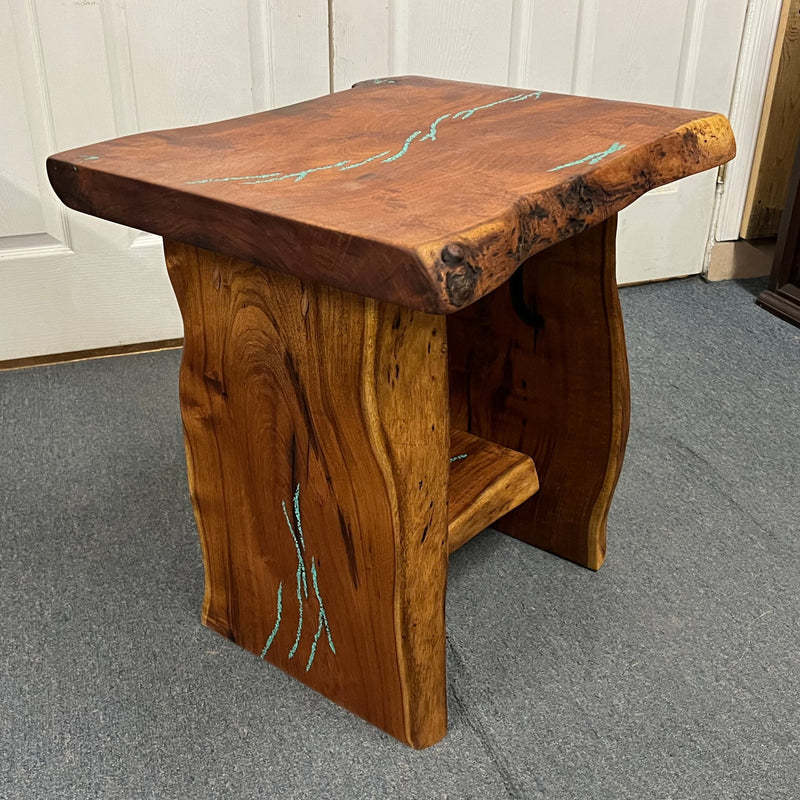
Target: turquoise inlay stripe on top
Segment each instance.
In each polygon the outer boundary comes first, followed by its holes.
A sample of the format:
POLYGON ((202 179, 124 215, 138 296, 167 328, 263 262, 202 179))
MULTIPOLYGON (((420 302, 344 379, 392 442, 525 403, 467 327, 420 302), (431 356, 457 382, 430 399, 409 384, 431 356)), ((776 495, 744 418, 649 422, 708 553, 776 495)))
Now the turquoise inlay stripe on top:
MULTIPOLYGON (((221 182, 239 181, 244 185, 251 185, 285 181, 293 178, 295 183, 301 181, 312 173, 334 169, 343 171, 357 168, 382 158, 381 163, 391 163, 399 159, 407 153, 411 144, 421 135, 422 130, 414 132, 407 138, 399 151, 391 156, 384 158, 391 150, 385 151, 354 163, 347 159, 323 166, 311 168, 291 173, 274 172, 249 176, 207 178, 185 182, 192 185, 221 182)), ((538 99, 543 92, 536 91, 500 99, 490 103, 450 114, 443 114, 431 123, 429 132, 417 141, 437 141, 437 126, 446 119, 464 121, 479 111, 493 108, 502 104, 520 102, 531 98, 538 99)), ((378 82, 393 82, 379 78, 378 82)), ((572 164, 556 168, 559 169, 572 164)))
POLYGON ((452 462, 466 458, 469 455, 466 453, 462 454, 460 454, 450 458, 450 462, 452 462))
POLYGON ((394 161, 405 155, 414 139, 423 132, 419 130, 413 133, 408 137, 400 150, 394 155, 384 159, 381 163, 389 163, 394 161))
POLYGON ((488 109, 504 103, 513 102, 517 102, 528 99, 532 97, 539 98, 542 92, 538 91, 527 94, 521 94, 495 101, 491 103, 466 110, 460 111, 453 115, 453 119, 460 119, 464 120, 468 118, 478 111, 488 109))
POLYGON ((264 659, 272 644, 281 624, 282 610, 282 581, 281 581, 278 588, 277 597, 277 617, 276 622, 272 631, 268 638, 260 657, 264 659))
POLYGON ((552 172, 586 163, 590 165, 594 165, 598 163, 607 156, 624 149, 626 145, 615 142, 605 150, 596 153, 590 154, 580 159, 557 166, 547 171, 552 172))
POLYGON ((339 171, 344 171, 356 168, 382 157, 387 155, 392 151, 387 150, 379 154, 375 155, 356 163, 341 167, 339 171))
POLYGON ((277 173, 277 177, 268 177, 263 179, 242 181, 245 185, 275 182, 285 180, 290 178, 294 178, 296 183, 302 180, 308 175, 317 172, 341 167, 346 164, 351 163, 349 159, 323 166, 305 169, 295 173, 283 174, 277 173))
POLYGON ((201 184, 221 182, 240 181, 254 181, 257 179, 262 179, 280 175, 283 173, 277 172, 248 176, 240 176, 220 178, 211 178, 199 180, 188 181, 187 184, 201 184))
POLYGON ((420 140, 420 142, 427 140, 436 141, 436 130, 439 123, 451 116, 450 114, 444 114, 436 119, 431 125, 429 133, 424 136, 420 140))

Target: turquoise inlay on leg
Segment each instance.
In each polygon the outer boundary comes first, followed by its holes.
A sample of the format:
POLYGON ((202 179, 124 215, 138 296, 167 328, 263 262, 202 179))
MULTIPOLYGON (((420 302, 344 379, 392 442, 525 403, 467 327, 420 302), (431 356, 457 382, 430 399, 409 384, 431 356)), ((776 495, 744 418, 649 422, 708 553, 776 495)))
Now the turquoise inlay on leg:
POLYGON ((590 154, 580 159, 557 166, 548 170, 548 172, 557 171, 566 168, 586 163, 590 165, 594 165, 598 163, 607 156, 625 148, 625 145, 615 142, 605 150, 597 153, 590 154))
POLYGON ((356 168, 364 165, 368 163, 384 156, 385 156, 392 151, 388 150, 381 153, 371 157, 359 162, 345 166, 340 168, 340 171, 344 171, 356 168))
POLYGON ((407 138, 402 148, 394 155, 384 159, 381 163, 389 163, 394 161, 405 155, 414 139, 422 133, 422 131, 416 131, 407 138))
POLYGON ((299 645, 302 633, 303 619, 303 600, 301 590, 301 578, 302 566, 299 564, 296 575, 296 580, 298 607, 298 623, 296 637, 288 656, 291 660, 295 654, 299 645))
POLYGON ((280 627, 282 614, 282 581, 281 581, 278 588, 277 595, 277 617, 275 625, 271 633, 268 638, 264 648, 260 656, 263 660, 269 650, 280 627))
POLYGON ((452 116, 448 113, 443 115, 439 117, 431 124, 429 133, 424 136, 420 139, 420 142, 427 140, 436 141, 436 130, 439 123, 446 119, 452 116))
POLYGON ((306 667, 306 672, 308 672, 315 658, 316 650, 323 626, 323 618, 321 613, 318 618, 318 625, 312 644, 311 650, 306 667))
POLYGON ((316 631, 308 661, 306 667, 307 672, 313 663, 315 656, 318 643, 323 627, 326 632, 327 638, 331 651, 335 656, 336 652, 323 603, 319 589, 317 575, 316 564, 312 557, 311 567, 313 587, 319 604, 318 626, 316 631))
POLYGON ((312 579, 315 592, 320 608, 320 613, 323 620, 330 648, 335 656, 336 652, 329 627, 327 615, 325 611, 318 585, 316 566, 314 561, 312 558, 312 579))
POLYGON ((308 597, 308 591, 306 571, 301 549, 300 544, 291 523, 286 507, 285 501, 282 501, 282 506, 285 518, 291 534, 295 547, 298 560, 299 569, 302 576, 302 580, 305 596, 308 597))
POLYGON ((467 453, 463 453, 465 454, 461 454, 451 457, 450 460, 451 463, 455 461, 463 459, 469 456, 468 455, 467 453))
POLYGON ((299 536, 300 545, 304 553, 305 547, 299 505, 299 500, 300 484, 297 483, 293 499, 293 506, 295 519, 299 536))

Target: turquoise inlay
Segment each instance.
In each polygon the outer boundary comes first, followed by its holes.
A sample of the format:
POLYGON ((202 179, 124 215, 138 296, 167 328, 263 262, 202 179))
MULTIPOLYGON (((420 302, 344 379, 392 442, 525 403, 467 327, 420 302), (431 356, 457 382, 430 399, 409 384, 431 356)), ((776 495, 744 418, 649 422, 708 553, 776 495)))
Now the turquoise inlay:
MULTIPOLYGON (((392 151, 388 150, 355 163, 348 159, 327 165, 307 169, 292 173, 273 172, 260 175, 232 177, 210 178, 188 181, 187 184, 202 184, 218 182, 240 181, 244 185, 278 182, 293 178, 296 183, 313 173, 337 168, 341 171, 357 168, 382 158, 381 163, 390 163, 396 161, 407 153, 411 144, 423 133, 420 129, 408 136, 400 150, 393 155, 383 158, 392 151)), ((429 132, 417 141, 437 141, 437 126, 446 119, 465 120, 479 111, 489 109, 502 104, 520 102, 531 98, 538 99, 543 92, 533 92, 500 99, 490 103, 469 109, 465 109, 453 114, 448 113, 440 116, 431 123, 429 132)), ((596 157, 602 157, 609 153, 589 155, 586 160, 596 157)), ((377 83, 395 83, 387 79, 377 79, 377 83)), ((569 164, 555 169, 573 165, 569 164)))
POLYGON ((547 171, 551 172, 578 165, 585 163, 592 165, 599 163, 602 159, 620 150, 625 148, 625 145, 615 142, 605 150, 585 156, 585 157, 553 168, 547 171))
MULTIPOLYGON (((285 519, 295 545, 298 563, 296 574, 296 594, 298 606, 298 620, 295 640, 288 654, 289 659, 293 658, 297 651, 302 637, 304 620, 304 596, 308 598, 307 572, 304 559, 305 545, 303 535, 300 508, 300 483, 295 488, 293 499, 294 516, 297 526, 297 534, 294 529, 286 507, 286 502, 282 500, 282 507, 285 519)), ((317 630, 314 638, 305 671, 310 669, 314 659, 321 632, 324 626, 332 653, 336 653, 327 617, 319 589, 316 562, 312 556, 311 561, 312 582, 319 609, 317 630)), ((281 580, 277 593, 277 617, 274 627, 267 640, 261 655, 262 659, 266 656, 279 630, 282 619, 282 594, 283 584, 281 580)))
POLYGON ((466 458, 469 455, 466 453, 462 454, 460 454, 450 458, 450 462, 452 462, 466 458))
POLYGON ((295 641, 290 651, 288 656, 290 659, 294 656, 299 645, 302 633, 303 619, 303 599, 301 593, 301 572, 305 572, 301 563, 298 567, 296 575, 296 579, 298 607, 298 623, 295 641))
POLYGON ((281 624, 282 610, 282 580, 278 587, 277 598, 277 617, 275 625, 271 633, 268 638, 260 657, 264 659, 273 642, 281 624))
POLYGON ((186 182, 189 184, 203 184, 217 182, 242 181, 252 181, 258 179, 270 178, 271 177, 283 174, 279 172, 274 172, 272 173, 248 176, 240 176, 220 178, 211 178, 186 182))
POLYGON ((299 482, 296 486, 295 493, 293 499, 293 506, 295 519, 299 536, 300 544, 304 552, 305 550, 305 546, 302 528, 299 505, 299 499, 300 485, 299 482))
POLYGON ((300 571, 302 576, 302 580, 305 596, 308 597, 308 592, 306 571, 300 546, 297 536, 291 524, 286 507, 285 501, 282 501, 282 506, 285 518, 294 542, 300 571))
POLYGON ((278 173, 278 177, 270 177, 258 180, 253 180, 243 181, 244 184, 248 185, 281 181, 285 180, 289 178, 294 178, 296 183, 302 180, 307 176, 312 173, 340 167, 351 162, 347 159, 336 163, 318 167, 311 168, 294 173, 284 174, 278 173))
POLYGON ((323 626, 324 626, 331 651, 335 656, 336 652, 323 603, 319 589, 315 562, 312 557, 311 568, 313 585, 319 606, 318 625, 312 645, 306 668, 308 672, 315 658, 317 645, 320 637, 323 626))
MULTIPOLYGON (((294 520, 297 524, 297 532, 300 537, 300 546, 305 554, 306 548, 306 544, 303 538, 303 524, 300 520, 300 484, 299 483, 294 488, 294 496, 293 500, 294 510, 294 520)), ((308 597, 308 591, 306 586, 306 597, 308 597)))
POLYGON ((427 140, 436 141, 436 130, 439 123, 451 116, 450 114, 444 114, 436 119, 431 125, 429 133, 424 136, 420 140, 420 142, 427 140))
POLYGON ((385 156, 392 151, 388 150, 381 153, 356 163, 341 167, 340 171, 350 170, 361 166, 384 156, 385 156))
POLYGON ((384 159, 381 163, 389 163, 394 161, 405 155, 414 139, 422 133, 422 131, 416 131, 409 136, 400 150, 394 155, 384 159))
POLYGON ((373 79, 372 82, 374 85, 389 84, 395 84, 396 82, 395 80, 389 79, 373 79))
POLYGON ((463 110, 453 115, 453 119, 467 119, 477 111, 491 108, 504 103, 513 102, 517 102, 534 97, 537 99, 541 96, 541 92, 537 91, 529 94, 521 94, 495 101, 491 103, 466 110, 463 110))
POLYGON ((79 156, 80 159, 85 160, 99 160, 100 156, 79 156))

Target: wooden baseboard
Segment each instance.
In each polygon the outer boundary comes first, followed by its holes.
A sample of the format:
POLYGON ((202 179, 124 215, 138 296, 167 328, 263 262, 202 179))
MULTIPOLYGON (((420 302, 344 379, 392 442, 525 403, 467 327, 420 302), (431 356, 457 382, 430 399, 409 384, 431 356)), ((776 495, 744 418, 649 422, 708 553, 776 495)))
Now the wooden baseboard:
POLYGON ((771 238, 748 241, 740 239, 735 241, 717 242, 712 249, 708 272, 705 276, 708 281, 716 281, 734 279, 745 279, 765 276, 770 273, 774 257, 776 239, 771 238))
POLYGON ((177 338, 152 342, 121 345, 110 347, 60 353, 40 355, 0 361, 0 371, 18 369, 91 359, 178 348, 183 345, 183 338, 177 338))
MULTIPOLYGON (((708 274, 704 276, 710 281, 750 278, 768 275, 771 269, 775 248, 775 238, 751 241, 741 240, 717 243, 712 250, 708 274)), ((139 343, 103 348, 27 357, 0 361, 0 371, 26 368, 60 363, 176 348, 183 346, 183 338, 177 338, 144 343, 139 343)), ((637 285, 636 283, 622 285, 637 285)))

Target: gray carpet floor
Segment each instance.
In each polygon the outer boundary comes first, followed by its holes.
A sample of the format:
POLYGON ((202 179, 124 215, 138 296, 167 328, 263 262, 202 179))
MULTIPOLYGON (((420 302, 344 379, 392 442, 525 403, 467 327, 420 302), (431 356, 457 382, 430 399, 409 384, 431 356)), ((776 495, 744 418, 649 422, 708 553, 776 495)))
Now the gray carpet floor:
POLYGON ((0 373, 1 442, 0 495, 0 798, 476 798, 643 799, 800 798, 800 331, 753 305, 758 282, 710 284, 691 279, 622 290, 632 378, 633 414, 627 457, 609 521, 609 559, 597 574, 488 530, 451 558, 447 603, 450 733, 440 744, 420 753, 407 748, 198 624, 203 585, 201 556, 187 490, 177 392, 178 350, 0 373))

